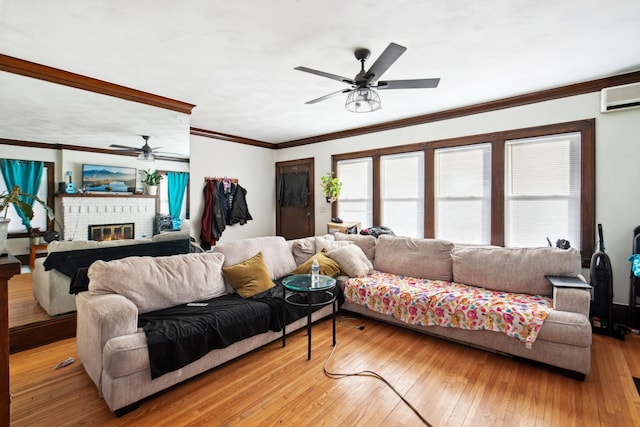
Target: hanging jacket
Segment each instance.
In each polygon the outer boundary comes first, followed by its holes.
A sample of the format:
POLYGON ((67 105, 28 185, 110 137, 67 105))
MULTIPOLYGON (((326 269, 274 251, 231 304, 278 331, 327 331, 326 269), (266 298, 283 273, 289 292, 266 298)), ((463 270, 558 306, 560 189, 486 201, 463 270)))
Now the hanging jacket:
POLYGON ((237 183, 230 214, 230 223, 233 224, 239 223, 240 225, 244 225, 249 220, 253 219, 249 212, 248 207, 246 201, 246 197, 247 191, 237 183))
POLYGON ((204 208, 201 223, 201 246, 206 250, 210 249, 220 238, 226 226, 223 215, 223 209, 219 194, 213 181, 207 181, 203 191, 204 197, 204 208))

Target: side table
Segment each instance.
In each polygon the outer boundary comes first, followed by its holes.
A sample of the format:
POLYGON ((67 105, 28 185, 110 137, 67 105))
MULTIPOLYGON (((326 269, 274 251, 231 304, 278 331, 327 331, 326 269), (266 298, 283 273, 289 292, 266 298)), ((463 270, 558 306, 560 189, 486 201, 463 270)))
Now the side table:
POLYGON ((312 308, 324 306, 332 303, 333 341, 333 346, 336 346, 336 326, 335 319, 337 298, 336 295, 336 280, 330 276, 320 275, 318 285, 314 287, 311 286, 311 274, 291 275, 282 280, 283 290, 283 296, 285 304, 283 308, 283 334, 282 336, 283 348, 286 344, 286 304, 307 308, 307 324, 308 346, 308 360, 311 360, 311 322, 312 308), (302 294, 306 296, 306 302, 301 302, 293 301, 292 297, 302 294))
POLYGON ((46 243, 42 244, 30 245, 30 252, 29 263, 30 269, 33 273, 37 251, 42 250, 46 250, 49 244, 46 243))

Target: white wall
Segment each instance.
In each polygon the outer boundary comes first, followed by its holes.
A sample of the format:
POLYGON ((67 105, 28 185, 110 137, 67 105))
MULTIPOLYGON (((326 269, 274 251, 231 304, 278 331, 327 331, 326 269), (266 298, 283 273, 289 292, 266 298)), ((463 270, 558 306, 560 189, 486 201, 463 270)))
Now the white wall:
POLYGON ((251 237, 275 235, 275 150, 223 141, 192 135, 190 145, 190 196, 191 224, 192 236, 199 241, 202 214, 204 207, 203 189, 205 177, 226 177, 237 178, 240 186, 247 190, 247 203, 249 211, 253 218, 244 225, 237 224, 226 227, 220 240, 222 242, 251 237))
MULTIPOLYGON (((596 223, 602 223, 606 250, 612 262, 614 283, 614 302, 628 304, 628 293, 630 264, 626 259, 630 255, 633 229, 640 224, 640 191, 636 188, 640 180, 640 109, 600 114, 600 94, 597 92, 503 110, 388 131, 347 138, 276 151, 276 162, 315 156, 315 170, 316 194, 321 195, 319 184, 321 176, 331 169, 331 155, 381 147, 394 146, 497 131, 522 128, 592 118, 596 118, 596 223)), ((331 215, 323 199, 318 196, 315 202, 316 214, 316 231, 325 229, 331 215)))

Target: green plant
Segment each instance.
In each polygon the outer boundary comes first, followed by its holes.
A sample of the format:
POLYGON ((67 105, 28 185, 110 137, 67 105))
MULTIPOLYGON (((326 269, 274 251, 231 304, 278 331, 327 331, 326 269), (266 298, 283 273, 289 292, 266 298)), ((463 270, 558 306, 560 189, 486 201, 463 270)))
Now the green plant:
POLYGON ((32 199, 33 200, 43 206, 47 213, 47 216, 50 221, 54 219, 54 213, 52 209, 46 205, 46 203, 34 195, 28 194, 21 191, 19 186, 14 186, 11 192, 5 191, 0 194, 0 218, 5 219, 7 215, 9 206, 12 205, 21 210, 30 221, 33 218, 34 214, 32 207, 21 199, 20 196, 32 199))
POLYGON ((333 176, 333 172, 328 172, 321 177, 321 188, 326 197, 329 197, 334 199, 338 199, 341 191, 342 184, 337 177, 333 176))
POLYGON ((147 185, 154 186, 158 185, 159 183, 164 177, 156 171, 152 172, 149 168, 149 170, 140 170, 139 172, 141 176, 142 180, 143 183, 147 185))

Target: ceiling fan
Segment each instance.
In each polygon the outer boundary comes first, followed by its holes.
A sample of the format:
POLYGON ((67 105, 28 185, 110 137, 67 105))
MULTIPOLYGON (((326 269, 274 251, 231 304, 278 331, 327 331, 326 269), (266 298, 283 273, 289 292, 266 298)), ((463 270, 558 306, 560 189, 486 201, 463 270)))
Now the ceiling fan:
POLYGON ((436 88, 439 83, 440 78, 401 80, 392 80, 384 81, 379 79, 396 60, 405 52, 407 48, 391 42, 369 69, 365 71, 364 65, 371 52, 365 48, 359 48, 354 51, 354 55, 361 64, 361 70, 353 79, 301 66, 293 69, 306 72, 346 83, 352 86, 309 101, 305 104, 313 104, 340 94, 348 94, 345 106, 347 110, 354 112, 370 112, 381 108, 381 102, 376 90, 395 89, 436 88))
POLYGON ((147 143, 150 137, 147 135, 141 135, 145 142, 141 148, 119 145, 115 144, 111 144, 110 147, 117 148, 130 152, 136 152, 140 153, 138 156, 138 160, 149 161, 154 161, 156 156, 159 154, 164 154, 175 157, 183 157, 182 155, 175 153, 162 153, 156 150, 160 150, 162 147, 151 148, 151 146, 147 143))

